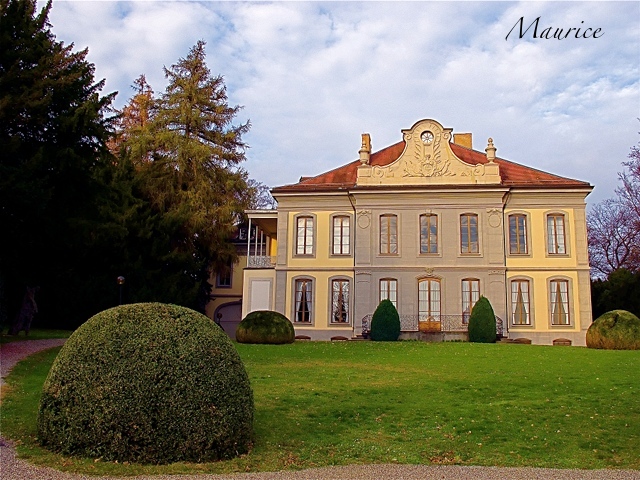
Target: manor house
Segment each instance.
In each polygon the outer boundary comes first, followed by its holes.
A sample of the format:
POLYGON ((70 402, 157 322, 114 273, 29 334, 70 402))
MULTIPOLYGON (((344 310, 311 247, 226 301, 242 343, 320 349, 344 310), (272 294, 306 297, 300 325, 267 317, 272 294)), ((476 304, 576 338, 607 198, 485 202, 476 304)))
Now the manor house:
POLYGON ((554 340, 570 340, 573 345, 584 345, 586 330, 592 321, 585 207, 585 199, 593 187, 588 183, 547 173, 497 157, 492 138, 481 152, 473 149, 471 133, 455 134, 435 120, 425 119, 402 131, 399 142, 373 152, 369 134, 363 134, 358 159, 326 173, 301 179, 297 183, 273 188, 272 193, 278 202, 277 210, 248 211, 249 223, 239 265, 220 282, 219 274, 209 314, 223 323, 227 315, 234 323, 251 311, 267 309, 280 312, 292 321, 297 335, 315 340, 366 335, 373 312, 382 299, 390 299, 400 314, 403 338, 442 339, 465 338, 470 311, 481 294, 490 300, 498 321, 498 334, 508 338, 526 338, 537 344, 552 344, 554 340))

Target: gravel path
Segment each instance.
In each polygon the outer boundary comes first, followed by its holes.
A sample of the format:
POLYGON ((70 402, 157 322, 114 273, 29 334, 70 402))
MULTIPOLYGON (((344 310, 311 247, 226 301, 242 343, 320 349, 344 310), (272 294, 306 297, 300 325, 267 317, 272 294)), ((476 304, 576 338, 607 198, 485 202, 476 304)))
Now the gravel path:
POLYGON ((29 340, 12 342, 0 345, 0 385, 4 385, 4 379, 17 362, 39 351, 63 345, 66 339, 46 339, 44 340, 29 340))
MULTIPOLYGON (((101 479, 120 480, 327 480, 498 480, 506 479, 513 480, 640 480, 640 470, 570 470, 527 468, 508 468, 461 466, 389 465, 357 465, 306 470, 295 472, 271 472, 222 475, 167 475, 124 477, 98 477, 66 473, 49 468, 37 467, 15 457, 15 451, 9 442, 0 437, 0 479, 5 480, 97 480, 101 479)), ((16 342, 0 345, 0 376, 5 377, 13 366, 22 359, 38 351, 64 344, 64 339, 53 339, 16 342)))

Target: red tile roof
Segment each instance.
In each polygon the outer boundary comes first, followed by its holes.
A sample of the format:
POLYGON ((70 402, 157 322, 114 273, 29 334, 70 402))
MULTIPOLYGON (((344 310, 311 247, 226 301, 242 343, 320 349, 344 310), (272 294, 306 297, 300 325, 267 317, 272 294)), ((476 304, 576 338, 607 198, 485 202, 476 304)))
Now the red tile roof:
MULTIPOLYGON (((497 157, 495 161, 499 166, 503 186, 526 187, 591 187, 588 182, 562 177, 519 164, 497 157)), ((357 188, 372 188, 371 186, 356 187, 357 171, 361 161, 357 160, 314 177, 301 177, 298 183, 274 188, 272 193, 289 192, 322 191, 330 191, 357 188)), ((406 142, 402 141, 371 154, 370 164, 376 166, 386 166, 399 158, 405 147, 406 142)), ((485 154, 450 142, 451 148, 454 154, 463 161, 471 165, 484 164, 488 162, 485 154)), ((377 189, 382 186, 372 186, 377 189)), ((435 187, 441 188, 442 184, 435 187)))

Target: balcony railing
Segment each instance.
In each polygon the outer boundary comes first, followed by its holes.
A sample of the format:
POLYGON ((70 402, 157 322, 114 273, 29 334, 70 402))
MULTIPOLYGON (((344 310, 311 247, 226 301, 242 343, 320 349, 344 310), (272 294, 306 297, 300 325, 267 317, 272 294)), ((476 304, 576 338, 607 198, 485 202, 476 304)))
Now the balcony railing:
MULTIPOLYGON (((436 333, 440 332, 449 333, 460 333, 468 331, 468 316, 460 314, 426 316, 413 314, 401 314, 400 318, 401 332, 413 332, 436 333)), ((362 320, 362 336, 369 336, 372 314, 368 314, 362 320)), ((496 330, 498 336, 503 336, 503 322, 501 318, 496 315, 496 330)))
POLYGON ((250 255, 248 258, 248 268, 274 268, 276 264, 276 256, 270 256, 250 255))

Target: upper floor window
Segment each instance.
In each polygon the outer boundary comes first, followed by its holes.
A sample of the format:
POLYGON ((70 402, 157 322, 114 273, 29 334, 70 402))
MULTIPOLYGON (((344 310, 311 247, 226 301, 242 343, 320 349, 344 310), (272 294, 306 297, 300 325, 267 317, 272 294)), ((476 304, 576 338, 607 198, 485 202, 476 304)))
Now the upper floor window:
POLYGON ((350 218, 347 216, 335 216, 333 219, 333 242, 332 253, 335 255, 346 255, 350 254, 350 218))
POLYGON ((331 280, 332 303, 331 320, 332 323, 349 323, 349 280, 331 280))
POLYGON ((438 322, 441 310, 440 280, 436 279, 425 279, 420 281, 418 285, 419 289, 419 305, 418 305, 420 321, 428 320, 430 317, 434 317, 438 322))
POLYGON ((460 217, 461 252, 462 253, 479 253, 478 232, 478 216, 475 214, 462 214, 460 217))
POLYGON ((479 299, 480 296, 479 279, 464 279, 462 282, 462 307, 463 323, 468 323, 472 309, 475 304, 479 299))
POLYGON ((512 323, 514 325, 531 325, 530 306, 530 284, 528 280, 513 280, 511 283, 511 301, 512 323))
POLYGON ((424 214, 420 216, 420 253, 422 254, 437 253, 437 216, 433 214, 424 214))
POLYGON ((566 254, 565 222, 564 214, 552 214, 547 216, 547 230, 548 252, 550 254, 566 254))
POLYGON ((313 307, 313 284, 311 279, 299 279, 295 281, 294 298, 295 302, 294 321, 300 323, 309 323, 311 322, 313 307))
POLYGON ((551 280, 549 284, 550 288, 551 323, 553 325, 570 325, 569 308, 569 298, 568 281, 564 280, 551 280))
POLYGON ((393 305, 397 308, 397 279, 381 279, 379 287, 379 302, 386 299, 390 300, 393 305))
POLYGON ((526 216, 522 214, 509 215, 509 236, 510 254, 527 254, 528 250, 527 245, 526 216))
POLYGON ((314 221, 313 217, 307 216, 297 217, 296 226, 296 255, 313 255, 314 226, 314 221))
POLYGON ((396 215, 385 214, 380 216, 380 254, 398 254, 397 218, 396 215))

